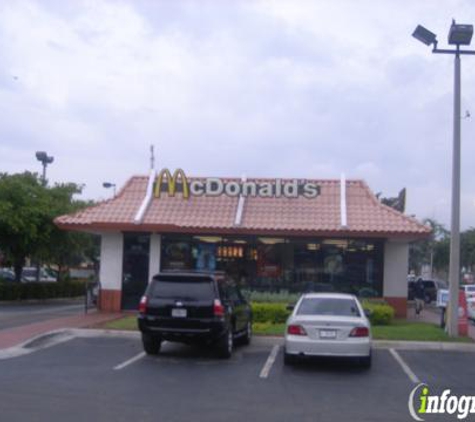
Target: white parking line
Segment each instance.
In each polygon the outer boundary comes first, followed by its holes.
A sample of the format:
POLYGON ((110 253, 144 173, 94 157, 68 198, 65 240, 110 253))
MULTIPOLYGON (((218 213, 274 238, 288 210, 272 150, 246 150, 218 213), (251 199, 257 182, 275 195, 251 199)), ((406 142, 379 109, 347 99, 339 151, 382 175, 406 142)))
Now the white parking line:
POLYGON ((280 348, 280 346, 278 345, 274 345, 273 349, 272 349, 268 358, 264 366, 261 371, 260 376, 260 378, 267 378, 273 365, 275 361, 280 348))
POLYGON ((419 379, 405 362, 402 358, 397 352, 397 351, 391 348, 389 350, 392 355, 395 359, 400 365, 404 371, 408 376, 413 383, 417 384, 421 383, 419 379))
POLYGON ((126 361, 118 365, 113 368, 115 370, 120 370, 137 361, 141 359, 146 356, 145 352, 142 352, 137 355, 126 361))

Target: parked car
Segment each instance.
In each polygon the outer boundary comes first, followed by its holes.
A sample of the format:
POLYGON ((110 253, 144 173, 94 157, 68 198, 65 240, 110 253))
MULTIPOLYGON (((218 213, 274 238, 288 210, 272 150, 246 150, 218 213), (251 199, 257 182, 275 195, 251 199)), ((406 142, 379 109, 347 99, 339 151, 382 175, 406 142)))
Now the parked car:
POLYGON ((195 272, 162 272, 153 278, 140 302, 138 320, 138 325, 142 335, 143 348, 147 354, 158 354, 163 340, 186 343, 199 343, 216 346, 221 357, 227 358, 231 356, 235 340, 239 339, 245 344, 250 344, 252 332, 252 316, 251 307, 242 295, 238 288, 228 276, 223 273, 195 272))
POLYGON ((475 296, 470 296, 472 297, 467 297, 467 310, 468 318, 475 322, 475 296))
POLYGON ((287 321, 286 328, 284 358, 285 364, 292 364, 297 358, 312 356, 326 356, 356 358, 364 366, 369 368, 371 364, 371 334, 370 323, 359 301, 355 295, 331 293, 311 293, 302 295, 293 310, 287 321))
MULTIPOLYGON (((24 267, 22 270, 22 277, 21 275, 22 282, 36 282, 37 280, 37 268, 35 267, 24 267)), ((53 276, 44 268, 40 268, 40 276, 39 281, 42 282, 56 282, 57 278, 53 276)))
MULTIPOLYGON (((425 293, 425 301, 428 305, 433 301, 437 301, 437 294, 438 290, 443 289, 448 289, 448 285, 444 281, 436 280, 423 280, 424 289, 425 293)), ((415 286, 416 281, 408 281, 408 300, 414 300, 414 296, 415 286)))
POLYGON ((463 289, 467 298, 467 299, 471 297, 475 297, 475 284, 471 284, 469 285, 465 285, 461 286, 461 289, 463 289))
POLYGON ((15 281, 15 275, 13 271, 11 269, 7 268, 0 268, 0 281, 15 281))

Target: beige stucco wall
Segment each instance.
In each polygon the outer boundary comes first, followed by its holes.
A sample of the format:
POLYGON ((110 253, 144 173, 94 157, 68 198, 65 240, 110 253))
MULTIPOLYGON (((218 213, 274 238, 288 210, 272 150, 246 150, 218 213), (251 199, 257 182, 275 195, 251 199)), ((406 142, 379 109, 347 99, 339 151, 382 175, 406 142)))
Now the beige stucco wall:
POLYGON ((102 289, 117 290, 122 290, 123 243, 123 234, 119 232, 113 233, 101 233, 101 249, 100 280, 102 289))
POLYGON ((409 241, 389 240, 385 242, 384 251, 384 276, 383 295, 386 297, 407 297, 407 279, 408 269, 409 247, 409 241))

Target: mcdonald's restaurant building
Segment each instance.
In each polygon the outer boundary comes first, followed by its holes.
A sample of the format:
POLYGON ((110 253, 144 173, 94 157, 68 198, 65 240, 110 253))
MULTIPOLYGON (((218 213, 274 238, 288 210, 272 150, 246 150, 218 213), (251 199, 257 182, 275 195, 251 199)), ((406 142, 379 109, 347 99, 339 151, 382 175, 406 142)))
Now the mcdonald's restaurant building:
POLYGON ((348 292, 364 297, 384 297, 395 309, 398 316, 406 316, 408 258, 409 242, 429 236, 431 230, 414 219, 380 203, 363 180, 256 179, 187 177, 181 169, 171 174, 166 168, 158 173, 153 169, 148 176, 133 176, 114 198, 73 214, 57 217, 56 224, 63 229, 101 234, 100 307, 106 311, 117 311, 121 309, 136 309, 147 284, 156 273, 167 270, 224 270, 245 289, 263 292, 290 292, 327 291, 348 292))

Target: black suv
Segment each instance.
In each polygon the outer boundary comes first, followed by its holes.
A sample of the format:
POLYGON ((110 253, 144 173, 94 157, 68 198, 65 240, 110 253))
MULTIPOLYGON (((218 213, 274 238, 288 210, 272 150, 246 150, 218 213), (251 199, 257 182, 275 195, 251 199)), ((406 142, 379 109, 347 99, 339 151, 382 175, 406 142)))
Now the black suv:
MULTIPOLYGON (((446 282, 435 280, 423 280, 424 290, 424 299, 425 303, 429 304, 432 302, 437 300, 437 294, 438 290, 443 289, 448 289, 448 286, 446 282)), ((415 285, 416 281, 408 281, 408 300, 413 300, 415 297, 415 285)))
POLYGON ((252 314, 250 306, 232 280, 223 273, 195 272, 162 272, 155 276, 148 286, 139 306, 138 326, 142 334, 142 340, 144 349, 147 354, 158 354, 163 340, 192 344, 192 343, 215 344, 221 357, 228 358, 232 355, 234 340, 240 339, 244 345, 250 343, 252 332, 252 314))

